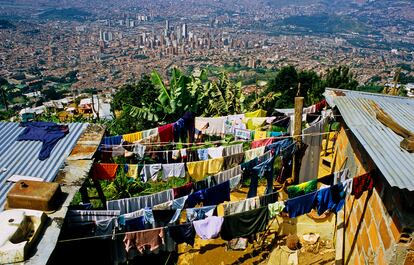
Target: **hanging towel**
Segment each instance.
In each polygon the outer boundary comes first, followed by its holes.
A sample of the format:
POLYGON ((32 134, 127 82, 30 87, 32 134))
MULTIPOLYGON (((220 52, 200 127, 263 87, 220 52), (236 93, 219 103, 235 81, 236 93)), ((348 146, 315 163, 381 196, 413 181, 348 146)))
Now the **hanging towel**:
POLYGON ((278 192, 273 192, 259 197, 260 201, 260 204, 262 207, 275 202, 278 200, 278 192))
POLYGON ((360 198, 362 195, 364 191, 370 191, 373 189, 374 185, 374 180, 370 173, 368 173, 363 175, 362 175, 353 179, 352 190, 351 194, 355 196, 356 199, 360 198))
POLYGON ((174 141, 173 124, 174 123, 169 123, 171 124, 168 124, 158 127, 158 131, 160 142, 165 143, 172 142, 174 141))
POLYGON ((118 164, 106 164, 103 163, 99 164, 95 164, 93 165, 92 174, 92 179, 97 180, 109 180, 111 181, 115 179, 118 166, 118 164))
POLYGON ((251 145, 251 148, 265 147, 273 143, 274 139, 275 138, 265 138, 267 139, 257 140, 253 141, 251 145))
POLYGON ((254 140, 258 140, 265 139, 267 137, 267 133, 266 131, 262 131, 256 130, 254 133, 254 140))
POLYGON ((244 152, 240 152, 242 153, 235 154, 228 156, 226 156, 222 159, 224 159, 223 168, 225 170, 227 170, 237 166, 241 163, 243 162, 244 156, 244 152))
POLYGON ((122 136, 123 140, 128 142, 133 143, 142 139, 143 138, 142 136, 142 132, 134 132, 136 133, 125 134, 122 136))
POLYGON ((261 207, 256 209, 244 212, 231 215, 224 216, 224 220, 222 225, 221 234, 221 238, 224 240, 230 240, 234 238, 242 237, 246 237, 251 235, 265 230, 268 222, 268 218, 269 214, 268 207, 261 207))
POLYGON ((243 144, 233 144, 235 145, 224 146, 223 149, 223 156, 227 156, 243 152, 243 144))
POLYGON ((203 204, 204 206, 213 205, 217 205, 225 201, 230 201, 230 183, 231 182, 227 181, 226 182, 216 185, 210 188, 208 188, 204 190, 203 199, 203 204))
POLYGON ((150 164, 148 165, 144 165, 140 173, 141 180, 144 182, 147 182, 149 178, 150 179, 153 181, 155 181, 158 179, 158 175, 162 168, 162 164, 150 164))
POLYGON ((136 179, 138 175, 138 165, 136 164, 129 164, 124 166, 127 166, 128 170, 126 172, 126 176, 129 177, 136 179))
POLYGON ((179 187, 173 188, 174 198, 177 198, 185 196, 191 194, 191 193, 194 189, 194 183, 190 183, 192 182, 189 183, 179 187))
POLYGON ((315 205, 317 197, 317 191, 300 196, 299 196, 292 199, 288 199, 285 204, 286 210, 289 214, 290 219, 291 218, 295 218, 296 217, 310 212, 315 205))
POLYGON ((340 183, 327 188, 326 188, 319 190, 317 196, 317 206, 318 214, 321 215, 326 211, 329 210, 330 212, 334 212, 336 213, 342 209, 343 208, 346 194, 344 191, 342 183, 340 183))
POLYGON ((196 117, 195 120, 195 128, 203 133, 203 134, 208 135, 215 135, 220 136, 224 135, 224 126, 226 118, 227 117, 196 117))
POLYGON ((219 184, 231 179, 232 178, 242 174, 241 166, 239 165, 236 166, 227 170, 222 171, 214 175, 213 178, 214 178, 216 183, 219 184))
POLYGON ((219 147, 211 147, 207 149, 208 154, 209 158, 216 158, 223 157, 223 149, 225 149, 221 146, 219 147))
POLYGON ((255 197, 249 198, 244 200, 232 202, 226 203, 228 204, 223 204, 224 211, 224 215, 227 215, 239 213, 255 209, 261 207, 259 197, 257 196, 255 197))
POLYGON ((208 217, 205 219, 192 222, 197 235, 202 239, 210 239, 217 238, 220 232, 222 224, 223 224, 223 217, 214 216, 208 217))
POLYGON ((168 226, 168 233, 177 244, 184 243, 186 243, 192 246, 194 245, 195 235, 195 231, 192 223, 186 223, 182 224, 173 226, 168 226))
POLYGON ((265 146, 261 146, 263 147, 260 147, 252 149, 245 151, 245 162, 252 160, 255 158, 256 158, 263 155, 265 151, 265 146))
POLYGON ((290 199, 313 192, 317 190, 317 179, 296 185, 289 186, 287 189, 287 191, 289 199, 290 199))
POLYGON ((252 112, 245 113, 244 116, 248 118, 257 117, 266 117, 267 113, 267 111, 260 109, 252 112))
POLYGON ((185 176, 185 164, 183 163, 174 163, 170 164, 162 164, 163 178, 164 181, 171 177, 177 177, 184 178, 185 176))
POLYGON ((238 129, 236 128, 234 133, 236 141, 237 140, 251 140, 252 136, 252 131, 244 129, 238 129))
POLYGON ((142 138, 144 139, 155 136, 158 136, 158 128, 152 128, 154 129, 150 129, 142 131, 142 138))
POLYGON ((218 158, 201 161, 193 162, 188 162, 187 165, 189 175, 195 180, 201 180, 206 176, 215 174, 221 171, 223 167, 223 163, 224 163, 223 157, 219 158, 218 158))

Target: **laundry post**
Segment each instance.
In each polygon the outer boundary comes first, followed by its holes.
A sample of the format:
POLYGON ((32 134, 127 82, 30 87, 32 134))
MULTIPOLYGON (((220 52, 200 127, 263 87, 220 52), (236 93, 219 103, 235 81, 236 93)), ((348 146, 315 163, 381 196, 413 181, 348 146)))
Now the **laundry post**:
MULTIPOLYGON (((294 122, 293 135, 293 139, 300 147, 300 145, 302 141, 302 117, 303 111, 304 97, 295 97, 294 122)), ((294 157, 293 162, 292 178, 291 180, 293 184, 297 181, 300 168, 300 155, 295 154, 294 157)))

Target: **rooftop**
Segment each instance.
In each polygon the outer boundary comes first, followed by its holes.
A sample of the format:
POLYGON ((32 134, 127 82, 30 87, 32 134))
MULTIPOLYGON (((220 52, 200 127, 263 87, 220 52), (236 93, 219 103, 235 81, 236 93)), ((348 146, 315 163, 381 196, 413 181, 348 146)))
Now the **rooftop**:
POLYGON ((414 153, 410 153, 400 147, 400 142, 404 139, 377 120, 373 104, 374 103, 381 108, 393 118, 399 124, 414 133, 414 99, 409 98, 355 91, 327 88, 325 92, 325 97, 328 104, 332 107, 337 107, 348 127, 360 142, 391 186, 414 191, 414 180, 413 176, 414 168, 414 153))

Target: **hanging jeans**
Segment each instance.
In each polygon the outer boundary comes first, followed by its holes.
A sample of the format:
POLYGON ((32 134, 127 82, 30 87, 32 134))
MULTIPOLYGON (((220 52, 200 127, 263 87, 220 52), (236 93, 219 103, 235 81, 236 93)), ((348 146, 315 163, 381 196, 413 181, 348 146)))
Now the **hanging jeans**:
POLYGON ((256 196, 257 194, 258 179, 262 177, 266 177, 267 183, 265 194, 269 194, 273 192, 273 166, 275 158, 275 156, 272 156, 263 162, 256 165, 253 169, 254 174, 252 175, 248 194, 248 198, 250 198, 256 196))

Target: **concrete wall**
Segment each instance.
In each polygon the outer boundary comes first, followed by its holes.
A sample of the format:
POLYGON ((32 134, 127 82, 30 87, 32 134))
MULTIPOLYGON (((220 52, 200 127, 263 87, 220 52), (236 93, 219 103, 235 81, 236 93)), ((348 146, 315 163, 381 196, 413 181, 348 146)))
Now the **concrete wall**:
MULTIPOLYGON (((414 227, 413 223, 414 218, 412 216, 414 203, 411 202, 414 195, 412 192, 403 191, 396 188, 391 188, 383 176, 376 174, 375 188, 370 192, 366 191, 358 200, 353 196, 348 196, 346 202, 344 210, 345 216, 345 233, 344 240, 345 246, 343 260, 344 264, 404 264, 408 251, 409 238, 412 237, 412 232, 414 227)), ((348 167, 350 170, 350 176, 358 176, 375 169, 375 165, 371 160, 362 147, 349 130, 342 129, 338 137, 337 142, 335 158, 333 165, 334 171, 348 167)))

